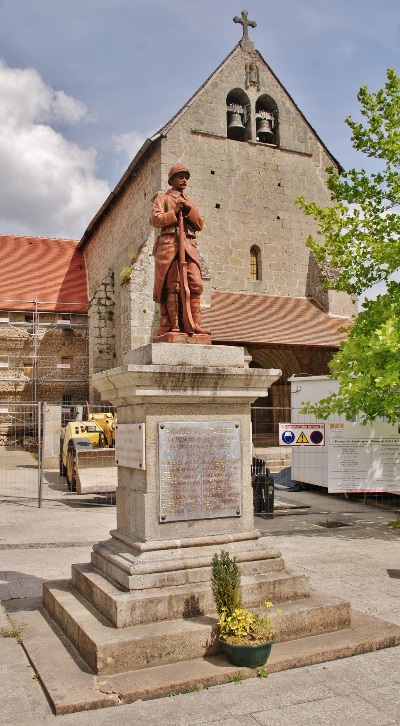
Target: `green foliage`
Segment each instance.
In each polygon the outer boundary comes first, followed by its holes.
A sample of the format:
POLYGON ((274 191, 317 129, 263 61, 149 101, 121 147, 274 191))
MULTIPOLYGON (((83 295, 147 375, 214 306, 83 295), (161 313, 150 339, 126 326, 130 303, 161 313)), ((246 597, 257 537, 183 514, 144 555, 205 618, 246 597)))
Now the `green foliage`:
POLYGON ((250 612, 242 608, 237 608, 230 614, 224 610, 221 615, 218 624, 220 629, 219 634, 222 639, 234 638, 235 640, 245 635, 248 635, 256 617, 250 612))
POLYGON ((225 551, 221 551, 220 555, 215 553, 212 560, 212 581, 211 579, 212 593, 218 614, 221 616, 223 612, 230 614, 237 608, 242 608, 241 577, 240 570, 234 558, 230 557, 229 553, 225 551))
POLYGON ((269 674, 268 670, 264 667, 261 667, 257 669, 257 678, 268 678, 269 674))
POLYGON ((328 169, 328 187, 331 193, 332 206, 323 208, 299 196, 297 203, 307 215, 313 216, 318 224, 317 240, 309 235, 306 243, 327 273, 326 285, 332 289, 343 290, 352 295, 360 295, 375 283, 382 281, 386 282, 387 292, 373 301, 366 301, 348 336, 331 362, 330 375, 340 381, 339 392, 328 397, 315 406, 306 406, 303 412, 312 413, 323 419, 333 412, 344 414, 348 420, 361 412, 362 422, 366 423, 382 416, 395 423, 400 412, 400 372, 398 364, 400 349, 400 282, 390 281, 390 276, 400 269, 400 80, 393 69, 388 69, 385 87, 376 93, 369 93, 364 84, 359 91, 360 111, 365 120, 356 123, 350 116, 345 119, 352 132, 352 142, 355 149, 375 159, 379 170, 368 174, 364 169, 358 170, 352 169, 339 175, 332 167, 328 169))
POLYGON ((221 615, 218 623, 220 630, 220 637, 230 643, 239 645, 244 644, 252 644, 254 645, 270 641, 274 636, 274 631, 270 616, 270 609, 273 603, 266 601, 264 612, 254 613, 242 608, 237 608, 230 614, 224 610, 221 615))
POLYGON ((131 266, 127 266, 123 267, 120 273, 121 284, 125 284, 125 283, 129 282, 131 276, 132 270, 131 266))

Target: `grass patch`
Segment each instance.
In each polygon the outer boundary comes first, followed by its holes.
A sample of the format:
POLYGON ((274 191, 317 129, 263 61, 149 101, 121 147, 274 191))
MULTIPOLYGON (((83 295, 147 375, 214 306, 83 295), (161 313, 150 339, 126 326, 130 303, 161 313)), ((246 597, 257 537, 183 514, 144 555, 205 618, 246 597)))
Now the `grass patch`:
POLYGON ((388 522, 388 527, 395 529, 400 529, 400 515, 397 515, 397 516, 395 519, 388 522))
POLYGON ((26 626, 25 624, 21 624, 23 625, 8 628, 6 627, 0 628, 0 635, 4 638, 14 638, 17 642, 21 643, 21 635, 23 630, 26 626))
POLYGON ((231 683, 240 683, 246 678, 241 670, 239 670, 229 676, 228 678, 228 682, 231 683))

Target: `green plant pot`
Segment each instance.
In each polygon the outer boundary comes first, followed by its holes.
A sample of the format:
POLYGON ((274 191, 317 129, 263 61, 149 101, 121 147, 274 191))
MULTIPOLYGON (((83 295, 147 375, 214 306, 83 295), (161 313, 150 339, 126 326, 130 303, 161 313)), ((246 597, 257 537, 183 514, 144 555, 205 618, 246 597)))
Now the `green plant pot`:
POLYGON ((275 642, 276 636, 274 636, 273 639, 267 642, 256 645, 238 645, 229 643, 219 637, 218 641, 221 649, 227 657, 230 663, 239 667, 243 667, 254 668, 262 666, 266 663, 269 657, 273 643, 275 642))

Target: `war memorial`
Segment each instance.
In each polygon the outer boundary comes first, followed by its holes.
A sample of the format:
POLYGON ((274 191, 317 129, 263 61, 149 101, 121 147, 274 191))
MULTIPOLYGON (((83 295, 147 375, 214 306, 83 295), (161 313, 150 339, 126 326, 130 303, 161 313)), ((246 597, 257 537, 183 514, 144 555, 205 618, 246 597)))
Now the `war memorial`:
MULTIPOLYGON (((185 192, 196 172, 196 158, 182 154, 170 159, 175 140, 162 162, 169 188, 147 203, 147 216, 158 233, 152 248, 156 266, 152 279, 154 303, 160 307, 151 340, 132 345, 133 333, 118 365, 93 374, 93 385, 101 396, 118 408, 116 459, 118 466, 117 523, 108 540, 94 544, 90 563, 73 564, 71 580, 44 583, 43 610, 23 614, 28 627, 23 643, 33 664, 41 665, 42 683, 57 714, 98 708, 185 691, 194 685, 206 686, 224 682, 235 670, 218 650, 215 613, 210 584, 212 555, 227 551, 240 566, 245 607, 256 607, 268 599, 281 609, 269 671, 279 671, 399 644, 400 628, 352 610, 348 602, 312 591, 306 575, 287 571, 283 555, 254 526, 251 462, 252 457, 251 404, 267 392, 281 376, 281 368, 249 368, 244 346, 212 343, 211 314, 201 318, 200 299, 203 292, 203 266, 196 247, 203 227, 201 204, 185 192), (74 684, 73 694, 62 686, 67 681, 74 684), (43 644, 47 644, 48 664, 44 665, 43 644)), ((250 88, 260 83, 257 57, 248 38, 248 26, 253 24, 242 12, 243 37, 234 58, 250 88)), ((275 115, 266 108, 262 132, 273 138, 275 115)))

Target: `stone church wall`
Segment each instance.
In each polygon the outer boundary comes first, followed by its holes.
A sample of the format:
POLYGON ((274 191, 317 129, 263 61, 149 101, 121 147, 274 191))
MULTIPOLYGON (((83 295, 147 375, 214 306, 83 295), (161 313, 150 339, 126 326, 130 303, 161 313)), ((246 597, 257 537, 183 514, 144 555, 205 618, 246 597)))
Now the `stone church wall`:
POLYGON ((199 246, 210 270, 212 289, 239 292, 251 292, 293 296, 313 296, 328 313, 330 301, 325 291, 320 289, 321 277, 317 266, 304 242, 313 227, 312 222, 295 205, 295 198, 301 194, 321 204, 328 203, 325 169, 332 161, 293 103, 289 99, 279 83, 259 58, 239 49, 197 97, 168 134, 163 144, 162 170, 164 179, 170 166, 177 158, 190 166, 192 173, 188 189, 198 203, 205 219, 205 228, 199 236, 199 246), (226 100, 228 93, 237 87, 246 91, 254 115, 256 99, 266 94, 275 100, 279 111, 279 148, 256 143, 253 123, 253 140, 241 142, 226 138, 226 100), (261 281, 250 280, 249 251, 254 244, 260 248, 261 266, 261 281), (245 89, 246 67, 250 58, 256 60, 259 73, 259 86, 245 89))
POLYGON ((149 221, 152 201, 160 188, 160 148, 155 146, 152 153, 142 164, 106 216, 96 228, 84 249, 89 285, 90 374, 121 364, 124 352, 149 341, 154 327, 155 306, 152 300, 153 261, 152 252, 154 237, 149 221), (112 278, 113 282, 112 296, 110 284, 112 278), (118 320, 118 325, 114 326, 114 320, 118 320))
POLYGON ((150 342, 157 327, 158 312, 152 300, 154 261, 152 255, 155 234, 149 223, 152 202, 159 189, 167 189, 168 169, 179 160, 192 170, 187 192, 196 200, 205 222, 205 228, 199 235, 199 249, 209 274, 202 305, 210 304, 210 290, 253 293, 297 297, 311 296, 326 313, 350 315, 354 309, 349 297, 324 289, 321 270, 305 244, 308 234, 316 231, 313 222, 295 206, 296 196, 301 195, 320 204, 328 203, 325 168, 334 162, 288 95, 257 53, 249 53, 238 46, 220 68, 171 123, 165 126, 161 138, 144 154, 131 175, 126 174, 126 185, 109 206, 84 248, 89 284, 90 373, 123 363, 124 352, 150 342), (236 89, 247 96, 252 114, 246 142, 227 139, 226 101, 228 94, 236 89), (258 143, 256 137, 255 104, 261 97, 273 99, 279 113, 279 125, 276 135, 277 146, 258 143), (249 263, 250 249, 254 245, 259 250, 260 280, 251 279, 249 263), (256 70, 256 82, 249 80, 249 65, 251 61, 256 70), (107 301, 112 276, 114 280, 112 300, 107 301))

